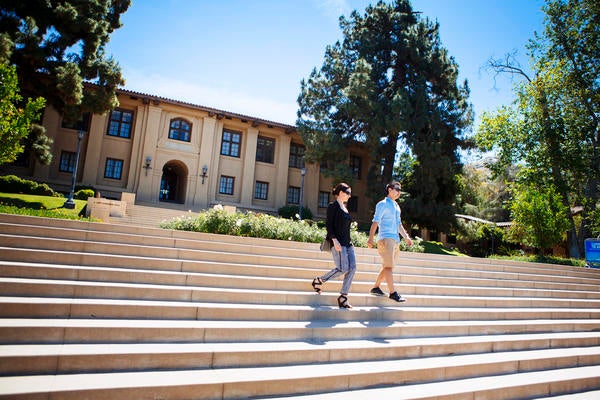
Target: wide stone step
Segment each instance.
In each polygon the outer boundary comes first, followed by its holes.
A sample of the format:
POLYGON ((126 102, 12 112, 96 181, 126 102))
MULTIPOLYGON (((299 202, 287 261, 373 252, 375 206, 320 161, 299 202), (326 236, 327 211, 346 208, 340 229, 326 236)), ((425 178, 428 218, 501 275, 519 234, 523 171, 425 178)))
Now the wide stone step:
POLYGON ((277 321, 294 320, 393 321, 482 320, 522 320, 545 319, 600 319, 600 309, 586 308, 576 309, 523 307, 519 308, 493 307, 410 307, 392 306, 390 301, 382 302, 380 306, 364 307, 355 307, 351 310, 340 309, 336 306, 287 304, 214 303, 193 301, 173 301, 71 298, 15 297, 0 297, 0 318, 97 318, 108 319, 121 318, 144 319, 229 320, 246 320, 250 314, 253 320, 273 320, 277 321))
MULTIPOLYGON (((0 291, 4 296, 35 297, 57 297, 62 298, 140 300, 183 301, 198 302, 265 304, 280 305, 301 305, 322 306, 334 304, 339 293, 316 296, 310 289, 307 281, 296 281, 295 291, 270 289, 226 288, 212 287, 208 282, 202 282, 202 286, 190 284, 186 285, 163 285, 128 283, 109 283, 103 282, 41 279, 5 278, 0 277, 0 291)), ((541 308, 592 308, 600 309, 600 300, 566 299, 559 298, 497 297, 410 294, 404 296, 407 300, 401 307, 486 307, 490 308, 501 307, 522 308, 526 307, 541 308)), ((391 300, 367 295, 370 283, 364 283, 362 293, 356 290, 357 283, 350 301, 356 307, 379 307, 395 305, 391 300)), ((336 287, 341 286, 338 280, 336 287)))
MULTIPOLYGON (((73 244, 66 243, 62 250, 69 250, 69 246, 76 245, 80 249, 83 241, 100 244, 130 244, 164 248, 216 251, 220 251, 226 242, 229 253, 265 255, 284 255, 289 258, 311 258, 331 262, 329 254, 317 251, 317 244, 294 242, 292 246, 282 246, 282 241, 278 241, 253 238, 244 238, 243 243, 232 242, 230 236, 165 230, 150 230, 144 234, 132 235, 128 233, 92 231, 79 229, 53 228, 32 225, 25 227, 14 224, 4 224, 0 223, 0 231, 8 235, 1 240, 7 243, 17 243, 17 247, 24 242, 18 236, 29 236, 29 247, 34 248, 36 243, 35 238, 71 239, 77 242, 73 244), (17 235, 12 239, 9 234, 17 235), (170 231, 173 235, 164 235, 170 231)), ((586 277, 598 280, 598 275, 588 269, 544 264, 521 263, 517 265, 491 264, 486 260, 463 257, 437 258, 433 255, 422 256, 417 253, 403 253, 400 261, 403 265, 431 268, 432 262, 444 270, 452 269, 459 275, 465 270, 473 269, 481 271, 481 265, 485 265, 485 272, 496 272, 541 275, 564 276, 570 279, 574 277, 586 277)), ((379 265, 379 258, 374 249, 356 248, 359 263, 379 265)), ((115 254, 128 254, 130 247, 115 247, 115 254), (119 253, 118 249, 124 249, 123 253, 119 253)), ((43 246, 51 246, 48 242, 43 246)))
POLYGON ((353 400, 376 399, 419 400, 445 400, 468 399, 503 400, 526 399, 581 400, 595 400, 599 398, 600 391, 594 390, 600 386, 597 379, 599 372, 597 366, 588 366, 576 368, 565 368, 557 370, 519 373, 470 378, 420 384, 392 385, 388 387, 335 392, 310 395, 296 395, 282 397, 272 396, 266 397, 258 396, 253 399, 288 400, 353 400), (574 389, 586 392, 562 395, 560 393, 572 393, 574 389))
MULTIPOLYGON (((256 264, 245 263, 253 257, 246 255, 232 256, 223 252, 215 252, 203 256, 214 259, 208 261, 140 256, 132 256, 66 251, 55 251, 20 248, 0 247, 0 253, 4 261, 43 263, 52 260, 57 263, 75 265, 113 267, 117 268, 206 273, 218 272, 224 274, 233 275, 275 277, 309 279, 322 274, 334 266, 322 261, 320 267, 316 262, 303 260, 303 262, 295 261, 278 262, 285 258, 273 259, 257 255, 256 264)), ((553 282, 551 277, 543 277, 547 280, 531 280, 533 276, 513 274, 510 279, 498 279, 493 277, 475 278, 453 277, 449 271, 439 270, 442 276, 436 276, 421 274, 408 274, 403 267, 398 267, 395 280, 402 284, 419 284, 473 286, 506 287, 589 292, 597 293, 596 298, 600 297, 600 285, 589 283, 587 279, 577 279, 572 283, 553 282)), ((362 272, 360 265, 356 277, 359 281, 375 281, 376 270, 362 272)))
POLYGON ((241 323, 237 320, 190 320, 110 319, 2 318, 0 322, 0 344, 47 344, 132 343, 208 343, 305 341, 323 343, 332 340, 387 340, 400 338, 485 335, 578 332, 591 332, 600 331, 600 319, 542 320, 480 320, 458 321, 353 321, 333 320, 263 321, 249 319, 241 323))
POLYGON ((600 345, 600 332, 570 332, 566 333, 553 333, 417 338, 408 338, 380 340, 345 340, 329 341, 325 349, 323 342, 258 342, 236 343, 172 343, 80 344, 0 345, 0 375, 68 374, 81 372, 92 373, 122 371, 140 371, 154 369, 166 370, 187 369, 208 369, 242 367, 276 366, 280 365, 404 359, 451 355, 491 353, 540 349, 579 347, 592 347, 600 345))
MULTIPOLYGON (((0 276, 47 279, 143 284, 192 286, 207 286, 213 288, 225 288, 300 291, 313 290, 307 284, 313 277, 301 278, 246 276, 216 273, 196 273, 186 272, 100 267, 73 266, 62 264, 33 263, 0 261, 0 276)), ((396 283, 398 291, 402 294, 433 296, 459 296, 516 297, 544 298, 549 300, 572 299, 600 299, 600 292, 594 291, 556 290, 481 286, 462 286, 442 284, 410 284, 396 283)), ((374 275, 358 272, 352 286, 352 293, 367 293, 371 288, 374 275), (359 281, 369 277, 369 281, 359 281)), ((323 287, 325 293, 338 293, 342 282, 333 280, 323 287)), ((219 265, 214 263, 214 270, 219 269, 219 265)))
POLYGON ((196 370, 135 372, 0 377, 0 396, 30 396, 36 394, 45 394, 57 399, 73 399, 76 391, 79 398, 94 399, 119 398, 190 398, 189 393, 193 390, 192 398, 203 399, 230 398, 245 398, 256 396, 360 389, 368 386, 424 383, 434 381, 463 379, 479 376, 484 368, 488 376, 537 371, 542 365, 547 370, 590 366, 597 374, 600 370, 600 347, 575 348, 502 352, 492 354, 477 354, 409 359, 264 367, 203 370, 201 374, 196 370))

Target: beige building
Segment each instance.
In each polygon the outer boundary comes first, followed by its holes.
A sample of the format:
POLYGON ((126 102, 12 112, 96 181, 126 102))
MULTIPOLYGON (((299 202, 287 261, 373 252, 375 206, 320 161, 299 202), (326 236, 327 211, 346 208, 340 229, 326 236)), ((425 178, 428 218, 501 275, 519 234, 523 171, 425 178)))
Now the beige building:
MULTIPOLYGON (((100 192, 102 197, 119 199, 122 193, 135 193, 135 202, 166 207, 176 205, 184 209, 198 211, 220 204, 246 210, 276 214, 279 208, 286 205, 299 206, 300 202, 312 211, 314 219, 324 219, 327 205, 333 198, 330 194, 334 182, 321 176, 319 165, 303 165, 304 145, 294 126, 126 90, 118 90, 120 106, 105 115, 92 115, 81 123, 84 133, 81 139, 76 184, 90 186, 100 192)), ((44 113, 43 122, 48 136, 54 140, 52 162, 48 167, 32 161, 28 165, 4 167, 2 171, 48 183, 54 189, 69 192, 77 152, 78 129, 64 125, 60 114, 49 108, 44 113)), ((368 222, 372 216, 365 193, 368 158, 358 149, 349 152, 348 160, 354 172, 353 196, 348 207, 358 221, 368 222)))

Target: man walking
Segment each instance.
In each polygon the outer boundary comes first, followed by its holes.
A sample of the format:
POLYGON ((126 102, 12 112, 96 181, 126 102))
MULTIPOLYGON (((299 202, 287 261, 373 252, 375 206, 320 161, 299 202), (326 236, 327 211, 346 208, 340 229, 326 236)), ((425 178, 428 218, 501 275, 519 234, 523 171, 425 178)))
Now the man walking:
POLYGON ((374 286, 369 293, 378 296, 386 295, 380 288, 381 281, 385 279, 389 293, 389 298, 398 302, 403 302, 406 300, 400 296, 394 288, 393 275, 393 267, 398 255, 399 249, 400 235, 405 239, 409 246, 412 246, 412 240, 404 228, 401 221, 401 210, 396 200, 400 197, 401 191, 401 186, 399 182, 394 181, 386 185, 386 197, 377 203, 369 234, 367 245, 371 249, 374 244, 373 238, 378 229, 377 249, 382 261, 382 266, 374 286))

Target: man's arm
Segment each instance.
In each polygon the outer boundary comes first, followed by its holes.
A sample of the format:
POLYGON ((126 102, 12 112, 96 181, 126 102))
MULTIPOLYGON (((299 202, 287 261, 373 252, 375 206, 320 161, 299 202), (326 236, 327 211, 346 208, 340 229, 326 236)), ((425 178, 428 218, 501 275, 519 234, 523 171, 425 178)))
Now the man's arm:
POLYGON ((401 222, 399 225, 399 232, 401 235, 406 241, 409 246, 412 246, 412 240, 406 231, 401 222))
POLYGON ((377 222, 373 222, 370 228, 369 235, 369 237, 367 243, 368 248, 372 248, 374 244, 374 236, 376 232, 378 227, 378 223, 377 222))

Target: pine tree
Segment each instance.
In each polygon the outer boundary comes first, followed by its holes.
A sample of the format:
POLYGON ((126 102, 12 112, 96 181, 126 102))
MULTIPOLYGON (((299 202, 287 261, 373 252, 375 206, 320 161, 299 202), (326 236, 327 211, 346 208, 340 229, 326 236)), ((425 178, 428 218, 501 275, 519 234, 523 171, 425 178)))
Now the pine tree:
POLYGON ((339 19, 345 40, 327 47, 324 62, 320 70, 314 69, 307 80, 302 80, 297 125, 307 147, 307 162, 318 162, 325 166, 324 173, 349 182, 351 175, 347 164, 345 148, 358 142, 367 147, 371 157, 367 180, 373 203, 380 197, 383 185, 392 180, 398 145, 405 142, 416 159, 412 176, 405 186, 410 195, 403 205, 405 221, 445 231, 454 223, 454 202, 458 188, 455 176, 462 170, 457 150, 468 145, 462 138, 463 132, 472 122, 471 106, 467 102, 469 91, 466 82, 461 86, 457 84, 458 66, 441 45, 439 35, 439 25, 419 16, 408 0, 396 0, 392 5, 379 1, 375 6, 367 7, 363 15, 355 11, 348 17, 339 19))
MULTIPOLYGON (((125 84, 119 67, 115 60, 105 55, 104 48, 112 32, 121 26, 120 17, 130 6, 131 0, 92 0, 82 1, 76 0, 64 1, 31 0, 27 1, 0 1, 0 61, 16 67, 21 93, 24 98, 45 98, 47 103, 63 114, 66 122, 75 122, 84 112, 103 113, 117 106, 116 87, 125 84), (83 90, 86 82, 95 84, 88 90, 83 90)), ((31 138, 30 142, 39 142, 41 137, 31 138)), ((43 135, 37 128, 38 136, 43 135)))

